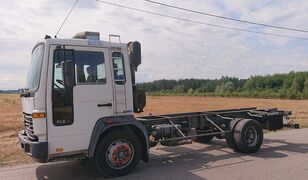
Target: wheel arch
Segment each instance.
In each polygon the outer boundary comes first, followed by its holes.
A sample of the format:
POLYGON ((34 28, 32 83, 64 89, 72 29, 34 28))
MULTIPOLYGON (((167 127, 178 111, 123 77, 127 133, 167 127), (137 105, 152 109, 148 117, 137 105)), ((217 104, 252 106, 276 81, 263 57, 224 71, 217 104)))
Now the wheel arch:
POLYGON ((141 159, 146 162, 150 161, 149 160, 149 148, 148 137, 147 132, 145 128, 141 123, 136 120, 135 120, 133 116, 115 116, 113 117, 108 117, 100 118, 96 123, 92 132, 88 150, 88 157, 90 158, 94 157, 95 152, 98 144, 104 136, 105 136, 109 133, 116 130, 128 130, 132 132, 139 140, 141 144, 141 151, 142 149, 141 159), (112 120, 113 124, 105 124, 106 120, 110 121, 111 120, 112 120))

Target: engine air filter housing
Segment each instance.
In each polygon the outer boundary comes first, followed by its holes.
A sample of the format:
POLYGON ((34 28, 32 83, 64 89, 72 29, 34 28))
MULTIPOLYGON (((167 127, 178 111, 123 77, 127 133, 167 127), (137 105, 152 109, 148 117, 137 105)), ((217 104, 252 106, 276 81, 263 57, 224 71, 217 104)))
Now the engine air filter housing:
POLYGON ((95 32, 86 31, 78 33, 72 37, 75 39, 83 39, 96 40, 100 40, 100 34, 99 32, 95 32))

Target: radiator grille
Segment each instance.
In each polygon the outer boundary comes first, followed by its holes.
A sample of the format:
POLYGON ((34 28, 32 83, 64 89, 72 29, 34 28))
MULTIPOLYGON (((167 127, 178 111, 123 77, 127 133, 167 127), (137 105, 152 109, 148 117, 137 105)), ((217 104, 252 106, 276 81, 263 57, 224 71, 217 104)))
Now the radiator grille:
POLYGON ((34 134, 33 125, 33 120, 30 114, 28 114, 24 113, 24 118, 25 132, 27 136, 30 140, 35 141, 37 140, 37 138, 34 134))

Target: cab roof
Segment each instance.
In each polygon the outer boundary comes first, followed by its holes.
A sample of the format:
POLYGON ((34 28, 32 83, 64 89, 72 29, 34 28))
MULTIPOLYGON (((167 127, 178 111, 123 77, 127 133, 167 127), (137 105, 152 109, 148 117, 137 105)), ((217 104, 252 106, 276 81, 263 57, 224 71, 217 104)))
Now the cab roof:
POLYGON ((50 39, 46 39, 46 44, 55 45, 65 45, 70 46, 68 45, 75 46, 80 46, 93 47, 97 47, 114 48, 127 48, 127 44, 123 43, 119 43, 106 41, 97 40, 85 39, 72 39, 74 38, 66 39, 62 39, 52 38, 50 39))

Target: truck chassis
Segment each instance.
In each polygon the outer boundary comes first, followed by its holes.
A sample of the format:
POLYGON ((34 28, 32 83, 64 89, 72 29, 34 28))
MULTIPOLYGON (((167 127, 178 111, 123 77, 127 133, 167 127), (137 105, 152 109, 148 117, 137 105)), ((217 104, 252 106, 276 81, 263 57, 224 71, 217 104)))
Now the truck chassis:
POLYGON ((143 134, 148 135, 144 139, 142 133, 138 133, 138 130, 127 124, 118 124, 116 120, 112 122, 108 119, 107 124, 111 123, 114 129, 105 134, 100 135, 104 137, 101 141, 97 141, 98 147, 93 156, 96 161, 98 169, 102 174, 109 176, 115 176, 124 175, 128 173, 138 164, 139 160, 149 161, 148 156, 148 149, 155 146, 159 143, 164 146, 173 146, 191 143, 195 140, 202 143, 209 143, 215 137, 219 139, 225 139, 229 147, 236 151, 249 154, 259 150, 263 142, 263 129, 274 131, 291 124, 287 124, 288 115, 292 115, 290 111, 283 111, 275 108, 269 109, 245 108, 233 109, 198 112, 193 112, 158 115, 153 115, 131 118, 130 123, 139 125, 139 129, 143 129, 143 134))
POLYGON ((234 109, 198 112, 179 113, 175 114, 154 115, 139 117, 135 118, 144 125, 148 132, 150 146, 153 146, 160 142, 164 145, 168 145, 169 144, 164 142, 174 142, 173 144, 180 143, 177 141, 186 141, 181 143, 190 142, 195 139, 201 142, 209 142, 214 136, 220 139, 227 138, 228 144, 232 144, 230 136, 234 135, 234 129, 237 123, 245 119, 255 120, 263 129, 271 131, 282 129, 284 125, 283 122, 291 112, 289 111, 282 111, 275 108, 271 109, 243 108, 239 109, 234 109))

